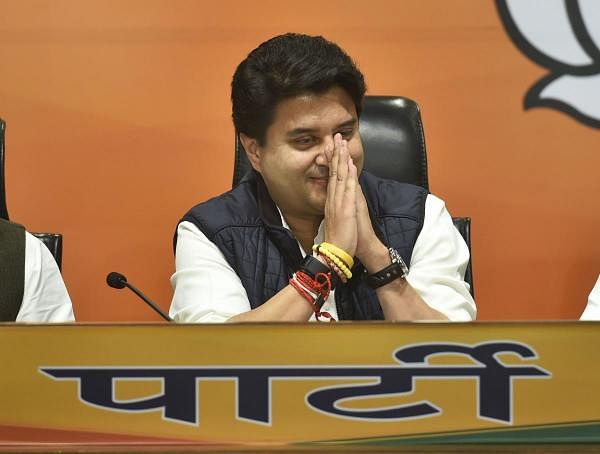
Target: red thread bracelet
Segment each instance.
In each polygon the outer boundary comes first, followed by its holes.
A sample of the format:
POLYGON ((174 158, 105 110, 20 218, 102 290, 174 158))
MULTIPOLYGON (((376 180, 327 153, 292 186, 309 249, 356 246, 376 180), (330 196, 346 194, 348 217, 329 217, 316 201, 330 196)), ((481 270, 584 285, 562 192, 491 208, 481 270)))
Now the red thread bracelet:
POLYGON ((334 317, 329 313, 325 311, 321 311, 317 306, 315 298, 309 293, 308 288, 319 295, 319 299, 327 299, 330 290, 330 279, 328 275, 324 273, 318 273, 317 276, 322 275, 324 280, 325 281, 321 283, 311 278, 306 274, 302 272, 297 272, 289 280, 290 285, 296 289, 299 293, 302 296, 310 303, 316 318, 317 322, 321 322, 320 317, 323 317, 329 319, 331 323, 336 321, 334 317))

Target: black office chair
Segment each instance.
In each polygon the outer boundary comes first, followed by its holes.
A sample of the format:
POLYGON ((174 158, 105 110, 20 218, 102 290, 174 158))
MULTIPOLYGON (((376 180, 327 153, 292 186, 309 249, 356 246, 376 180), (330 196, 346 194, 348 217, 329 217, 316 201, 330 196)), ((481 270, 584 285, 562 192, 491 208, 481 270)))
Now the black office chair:
MULTIPOLYGON (((6 123, 0 118, 0 218, 7 220, 9 220, 6 199, 4 166, 5 154, 5 137, 6 123)), ((32 234, 43 242, 48 248, 56 260, 59 269, 61 269, 62 263, 62 243, 63 239, 61 234, 57 233, 32 233, 32 234)))
POLYGON ((8 220, 8 214, 6 202, 5 184, 4 163, 5 139, 4 141, 6 124, 0 117, 0 218, 8 220))
MULTIPOLYGON (((419 106, 413 100, 402 97, 380 96, 365 96, 359 127, 365 153, 364 169, 379 177, 417 185, 429 190, 426 149, 419 106)), ((234 187, 251 168, 242 145, 236 132, 235 145, 235 157, 233 179, 234 187)), ((455 217, 452 222, 463 237, 471 252, 470 229, 471 219, 467 217, 455 217)), ((474 296, 472 266, 470 258, 464 280, 469 284, 472 296, 474 296)))

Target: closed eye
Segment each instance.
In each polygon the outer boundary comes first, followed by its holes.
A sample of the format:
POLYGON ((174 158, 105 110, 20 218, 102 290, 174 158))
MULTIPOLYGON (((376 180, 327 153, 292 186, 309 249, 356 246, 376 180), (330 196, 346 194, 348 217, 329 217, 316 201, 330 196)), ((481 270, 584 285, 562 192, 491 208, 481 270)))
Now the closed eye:
POLYGON ((341 135, 344 140, 348 140, 353 136, 354 132, 354 128, 349 128, 351 129, 345 129, 338 131, 341 135))
POLYGON ((306 149, 312 146, 315 142, 315 141, 314 137, 310 136, 301 136, 293 139, 293 144, 298 148, 302 149, 306 149))

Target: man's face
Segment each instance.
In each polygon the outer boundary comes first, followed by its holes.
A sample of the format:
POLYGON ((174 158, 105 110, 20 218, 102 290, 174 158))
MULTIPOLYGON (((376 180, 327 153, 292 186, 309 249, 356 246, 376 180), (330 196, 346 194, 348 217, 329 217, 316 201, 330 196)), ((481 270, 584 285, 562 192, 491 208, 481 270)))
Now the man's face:
POLYGON ((350 154, 360 174, 363 166, 363 148, 358 129, 358 119, 356 109, 350 96, 341 87, 334 87, 321 94, 307 94, 284 100, 275 109, 274 120, 268 129, 264 146, 255 145, 257 157, 253 161, 254 168, 260 172, 272 198, 285 215, 306 218, 323 215, 326 197, 329 169, 323 152, 326 146, 333 150, 334 135, 339 132, 347 142, 350 154))

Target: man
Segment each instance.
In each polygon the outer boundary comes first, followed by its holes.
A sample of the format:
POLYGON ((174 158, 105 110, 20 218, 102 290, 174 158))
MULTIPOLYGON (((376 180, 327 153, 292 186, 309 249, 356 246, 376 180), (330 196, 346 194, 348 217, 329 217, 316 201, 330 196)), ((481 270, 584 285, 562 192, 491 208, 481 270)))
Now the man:
POLYGON ((39 240, 28 232, 20 225, 0 219, 0 321, 10 321, 35 323, 50 322, 73 322, 74 318, 70 299, 54 258, 46 246, 39 240))
POLYGON ((358 125, 365 85, 363 77, 352 61, 338 46, 321 37, 287 34, 270 39, 251 52, 238 67, 232 81, 233 121, 254 171, 232 190, 191 209, 179 223, 176 235, 176 271, 172 278, 174 293, 170 314, 178 322, 262 321, 307 321, 313 319, 474 320, 476 307, 463 280, 469 253, 442 201, 418 187, 380 179, 361 171, 365 160, 358 125))

